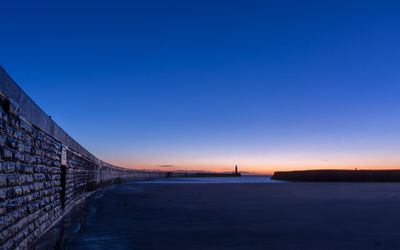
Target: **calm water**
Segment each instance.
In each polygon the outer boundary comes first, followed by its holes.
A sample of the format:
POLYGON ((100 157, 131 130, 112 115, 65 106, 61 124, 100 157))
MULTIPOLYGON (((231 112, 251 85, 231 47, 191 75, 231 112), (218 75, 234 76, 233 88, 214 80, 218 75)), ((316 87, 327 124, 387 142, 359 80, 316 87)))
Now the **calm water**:
POLYGON ((157 179, 142 181, 135 181, 135 183, 266 183, 277 182, 281 182, 283 181, 279 181, 271 180, 271 175, 243 175, 245 176, 237 177, 187 177, 167 178, 157 179))

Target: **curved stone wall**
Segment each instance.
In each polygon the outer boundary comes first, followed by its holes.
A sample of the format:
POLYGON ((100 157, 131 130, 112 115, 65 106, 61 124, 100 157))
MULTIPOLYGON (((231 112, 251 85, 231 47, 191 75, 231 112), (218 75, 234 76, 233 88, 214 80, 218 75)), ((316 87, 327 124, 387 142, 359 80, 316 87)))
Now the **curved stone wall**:
POLYGON ((117 167, 102 161, 90 153, 72 138, 35 104, 18 86, 0 66, 0 224, 0 249, 28 248, 35 240, 39 238, 75 205, 101 186, 128 180, 166 177, 166 173, 160 172, 138 171, 117 167))

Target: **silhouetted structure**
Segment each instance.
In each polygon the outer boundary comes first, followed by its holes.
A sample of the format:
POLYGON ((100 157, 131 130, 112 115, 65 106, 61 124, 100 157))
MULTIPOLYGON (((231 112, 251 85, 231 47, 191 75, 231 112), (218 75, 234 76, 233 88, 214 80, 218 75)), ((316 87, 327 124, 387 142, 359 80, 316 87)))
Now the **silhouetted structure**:
POLYGON ((235 174, 238 174, 238 169, 236 164, 235 167, 235 174))
POLYGON ((277 180, 292 181, 317 182, 400 182, 400 170, 305 170, 303 171, 281 171, 275 172, 271 179, 277 180))

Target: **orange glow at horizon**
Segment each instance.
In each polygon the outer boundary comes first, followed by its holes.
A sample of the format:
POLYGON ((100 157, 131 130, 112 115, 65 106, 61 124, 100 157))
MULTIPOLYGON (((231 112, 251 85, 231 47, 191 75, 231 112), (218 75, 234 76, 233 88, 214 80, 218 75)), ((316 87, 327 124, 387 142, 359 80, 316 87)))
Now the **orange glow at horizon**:
POLYGON ((371 160, 367 162, 364 162, 360 160, 344 161, 308 161, 304 160, 268 161, 261 162, 251 161, 236 161, 238 162, 220 161, 209 162, 203 161, 179 161, 175 162, 167 161, 151 161, 139 160, 133 161, 129 159, 117 159, 109 158, 104 160, 119 166, 134 169, 144 169, 166 171, 182 171, 186 170, 191 171, 229 172, 234 171, 234 166, 238 164, 239 171, 244 173, 265 174, 272 174, 276 171, 307 170, 312 169, 353 169, 357 168, 358 170, 367 169, 400 169, 400 163, 394 159, 376 160, 371 160))

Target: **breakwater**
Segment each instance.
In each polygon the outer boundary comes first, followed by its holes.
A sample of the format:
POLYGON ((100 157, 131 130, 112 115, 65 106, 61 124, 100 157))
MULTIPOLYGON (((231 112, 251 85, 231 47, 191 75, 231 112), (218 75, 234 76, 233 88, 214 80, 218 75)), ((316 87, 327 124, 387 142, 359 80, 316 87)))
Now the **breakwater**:
POLYGON ((240 177, 241 175, 241 173, 223 173, 205 172, 167 172, 166 178, 167 177, 174 177, 172 178, 179 177, 240 177))
POLYGON ((73 207, 100 187, 129 180, 138 180, 167 177, 165 172, 137 171, 114 166, 97 158, 89 152, 72 138, 30 99, 0 66, 0 192, 0 249, 27 248, 47 231, 73 207))
POLYGON ((311 182, 400 182, 400 170, 305 170, 303 171, 283 171, 275 172, 271 179, 276 180, 292 181, 311 182))

